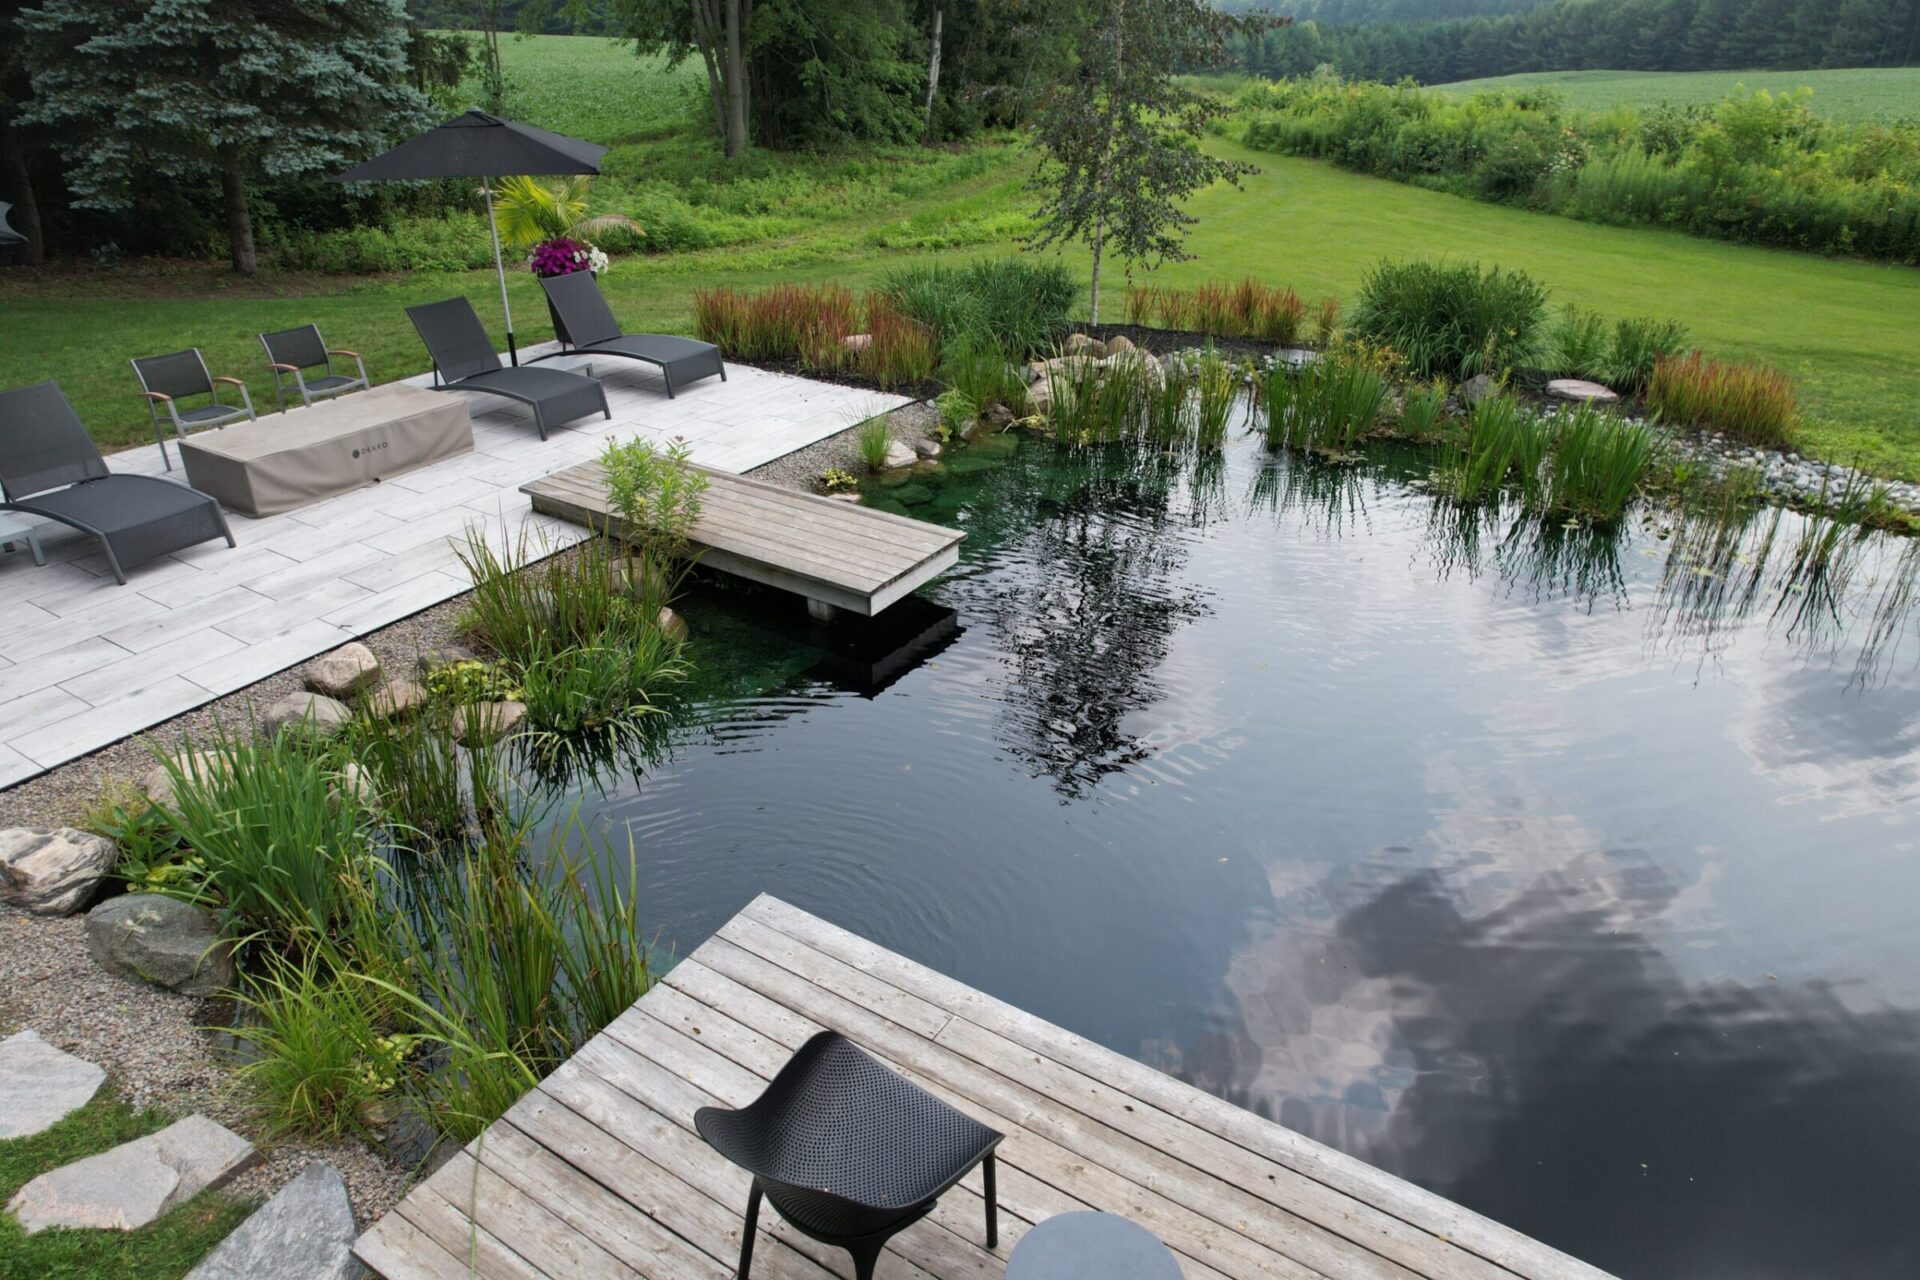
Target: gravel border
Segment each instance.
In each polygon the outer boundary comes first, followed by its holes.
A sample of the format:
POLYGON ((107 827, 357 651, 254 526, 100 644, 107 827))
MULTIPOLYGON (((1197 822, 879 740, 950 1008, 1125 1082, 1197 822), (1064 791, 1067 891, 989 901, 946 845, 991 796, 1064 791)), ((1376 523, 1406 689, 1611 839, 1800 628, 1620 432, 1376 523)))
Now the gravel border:
MULTIPOLYGON (((313 1160, 326 1160, 341 1173, 363 1230, 399 1201, 413 1185, 414 1172, 363 1140, 269 1143, 263 1138, 209 1027, 224 1025, 232 1016, 226 1002, 188 997, 109 974, 95 965, 86 943, 84 916, 44 917, 0 904, 0 1035, 31 1027, 51 1043, 105 1069, 118 1096, 137 1107, 158 1107, 173 1115, 203 1113, 254 1140, 264 1160, 228 1184, 228 1194, 262 1201, 282 1188, 313 1160)), ((154 751, 170 752, 188 738, 203 740, 219 724, 245 724, 252 712, 302 687, 299 672, 304 663, 0 792, 0 827, 76 825, 111 784, 136 782, 154 765, 154 751)), ((468 596, 463 594, 359 638, 394 676, 412 675, 419 653, 458 642, 455 624, 468 596)), ((821 472, 833 467, 861 474, 857 425, 748 472, 769 483, 812 491, 821 472)), ((910 444, 929 435, 939 415, 920 400, 888 413, 896 437, 910 444)))

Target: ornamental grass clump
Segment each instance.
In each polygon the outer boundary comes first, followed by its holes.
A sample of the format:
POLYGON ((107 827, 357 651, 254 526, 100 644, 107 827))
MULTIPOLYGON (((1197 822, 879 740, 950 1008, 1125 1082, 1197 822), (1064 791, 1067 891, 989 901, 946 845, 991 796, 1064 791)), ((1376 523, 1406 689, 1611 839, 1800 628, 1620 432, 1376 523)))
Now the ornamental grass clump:
POLYGON ((877 472, 885 469, 889 453, 894 441, 889 427, 884 417, 876 417, 859 424, 856 434, 856 444, 862 460, 871 471, 877 472))
POLYGON ((1361 353, 1335 351, 1299 366, 1280 361, 1267 374, 1261 389, 1265 439, 1268 449, 1293 449, 1345 457, 1380 422, 1388 400, 1387 380, 1374 362, 1361 353))
POLYGON ((1405 439, 1420 441, 1432 438, 1437 432, 1446 414, 1448 389, 1444 382, 1423 382, 1410 387, 1404 392, 1397 435, 1405 439))
POLYGON ((1677 321, 1644 317, 1619 320, 1615 326, 1610 349, 1598 372, 1601 381, 1619 392, 1636 395, 1645 392, 1660 361, 1674 356, 1685 348, 1688 336, 1687 327, 1677 321))
POLYGON ((1466 379, 1485 373, 1497 379, 1516 367, 1527 365, 1540 356, 1548 290, 1523 272, 1481 267, 1472 263, 1451 264, 1419 260, 1379 263, 1365 275, 1348 328, 1360 339, 1393 348, 1417 376, 1466 379))
POLYGON ((1080 298, 1083 284, 1065 263, 1008 258, 979 260, 955 267, 936 264, 916 265, 893 271, 886 277, 879 291, 899 310, 931 331, 944 348, 965 340, 993 346, 1020 359, 1050 349, 1067 330, 1072 310, 1080 298))
POLYGON ((783 284, 748 295, 728 288, 695 291, 693 308, 696 336, 719 346, 727 356, 743 360, 796 360, 824 367, 837 366, 845 337, 855 333, 859 310, 853 291, 836 284, 783 284))
POLYGON ((1472 504, 1495 500, 1510 477, 1518 477, 1525 501, 1538 506, 1542 467, 1551 441, 1550 433, 1511 394, 1497 393, 1482 400, 1474 407, 1464 448, 1447 456, 1436 477, 1439 489, 1457 502, 1472 504))
POLYGON ((1588 403, 1562 417, 1554 438, 1537 504, 1546 513, 1608 524, 1622 517, 1654 463, 1657 445, 1654 432, 1644 425, 1628 422, 1588 403))
POLYGON ((853 371, 882 387, 889 388, 922 384, 931 379, 939 359, 939 347, 932 330, 913 319, 895 305, 884 293, 872 293, 866 299, 868 343, 851 353, 849 363, 853 371))
POLYGON ((161 761, 173 785, 174 799, 157 807, 191 852, 184 874, 155 886, 158 891, 216 908, 234 933, 256 933, 300 951, 326 939, 349 913, 355 884, 373 874, 373 841, 358 807, 341 799, 340 763, 308 735, 284 731, 243 738, 221 725, 209 741, 197 744, 213 758, 192 766, 164 756, 161 761))
POLYGON ((1796 395, 1790 378, 1767 365, 1712 359, 1697 350, 1683 357, 1658 358, 1646 389, 1647 400, 1667 423, 1715 429, 1751 445, 1774 446, 1789 444, 1797 411, 1796 395))
POLYGON ((979 411, 999 404, 1017 417, 1025 416, 1028 404, 1027 381, 1024 372, 1008 350, 990 339, 976 336, 966 336, 943 345, 938 376, 955 393, 965 397, 979 411))
POLYGON ((1306 305, 1291 288, 1268 286, 1249 277, 1233 284, 1210 282, 1185 290, 1147 286, 1129 286, 1125 300, 1125 315, 1129 324, 1204 333, 1212 336, 1242 338, 1290 345, 1299 339, 1306 317, 1306 305))

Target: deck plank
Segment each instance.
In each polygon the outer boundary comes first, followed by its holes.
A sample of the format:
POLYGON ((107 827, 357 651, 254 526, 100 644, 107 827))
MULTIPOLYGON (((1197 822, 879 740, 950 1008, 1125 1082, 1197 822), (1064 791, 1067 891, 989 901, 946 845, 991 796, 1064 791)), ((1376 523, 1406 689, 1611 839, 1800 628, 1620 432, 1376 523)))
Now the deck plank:
MULTIPOLYGON (((362 1261, 391 1280, 556 1276, 636 1280, 723 1280, 733 1272, 749 1178, 698 1139, 691 1116, 702 1105, 738 1106, 754 1098, 803 1041, 825 1026, 842 1031, 901 1074, 1008 1135, 999 1150, 1000 1246, 985 1249, 983 1183, 976 1169, 889 1246, 882 1269, 890 1280, 998 1280, 1010 1250, 1035 1222, 1088 1207, 1128 1215, 1160 1236, 1176 1254, 1186 1280, 1607 1280, 1603 1273, 1477 1215, 1051 1025, 776 900, 762 896, 672 968, 652 990, 365 1234, 355 1247, 362 1261)), ((764 1280, 847 1280, 848 1255, 808 1239, 767 1210, 756 1238, 754 1274, 764 1280)))
MULTIPOLYGON (((690 535, 694 549, 704 565, 861 614, 875 614, 957 562, 963 532, 707 469, 709 487, 690 535)), ((619 530, 619 521, 611 512, 601 464, 594 460, 559 470, 523 486, 537 512, 594 528, 619 530)))

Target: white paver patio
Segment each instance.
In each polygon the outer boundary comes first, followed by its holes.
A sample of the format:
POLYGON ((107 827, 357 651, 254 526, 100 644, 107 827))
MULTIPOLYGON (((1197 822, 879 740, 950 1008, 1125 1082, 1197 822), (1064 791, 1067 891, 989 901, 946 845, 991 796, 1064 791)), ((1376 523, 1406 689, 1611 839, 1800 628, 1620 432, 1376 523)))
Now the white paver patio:
MULTIPOLYGON (((747 471, 906 402, 902 397, 728 365, 728 382, 707 378, 669 400, 658 375, 633 361, 596 360, 592 370, 604 380, 614 417, 578 419, 540 440, 524 407, 487 396, 471 395, 476 451, 291 513, 259 519, 228 515, 239 547, 210 542, 130 571, 128 586, 117 586, 92 542, 52 524, 39 527, 48 563, 38 568, 25 550, 0 555, 0 789, 21 782, 461 593, 467 587, 454 548, 471 525, 502 541, 536 530, 559 548, 580 538, 583 529, 533 514, 520 485, 598 455, 610 438, 685 438, 696 462, 722 470, 747 471)), ((113 469, 159 475, 160 454, 151 444, 109 457, 113 469)))

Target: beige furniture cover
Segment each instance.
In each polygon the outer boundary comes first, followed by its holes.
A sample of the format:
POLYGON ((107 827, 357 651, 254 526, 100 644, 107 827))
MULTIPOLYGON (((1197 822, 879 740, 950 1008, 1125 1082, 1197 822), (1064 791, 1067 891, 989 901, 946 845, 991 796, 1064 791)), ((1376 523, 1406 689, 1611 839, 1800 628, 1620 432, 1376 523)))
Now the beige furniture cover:
POLYGON ((472 450, 474 443, 466 399, 398 382, 240 424, 199 433, 179 442, 189 483, 231 510, 255 517, 285 512, 472 450))

